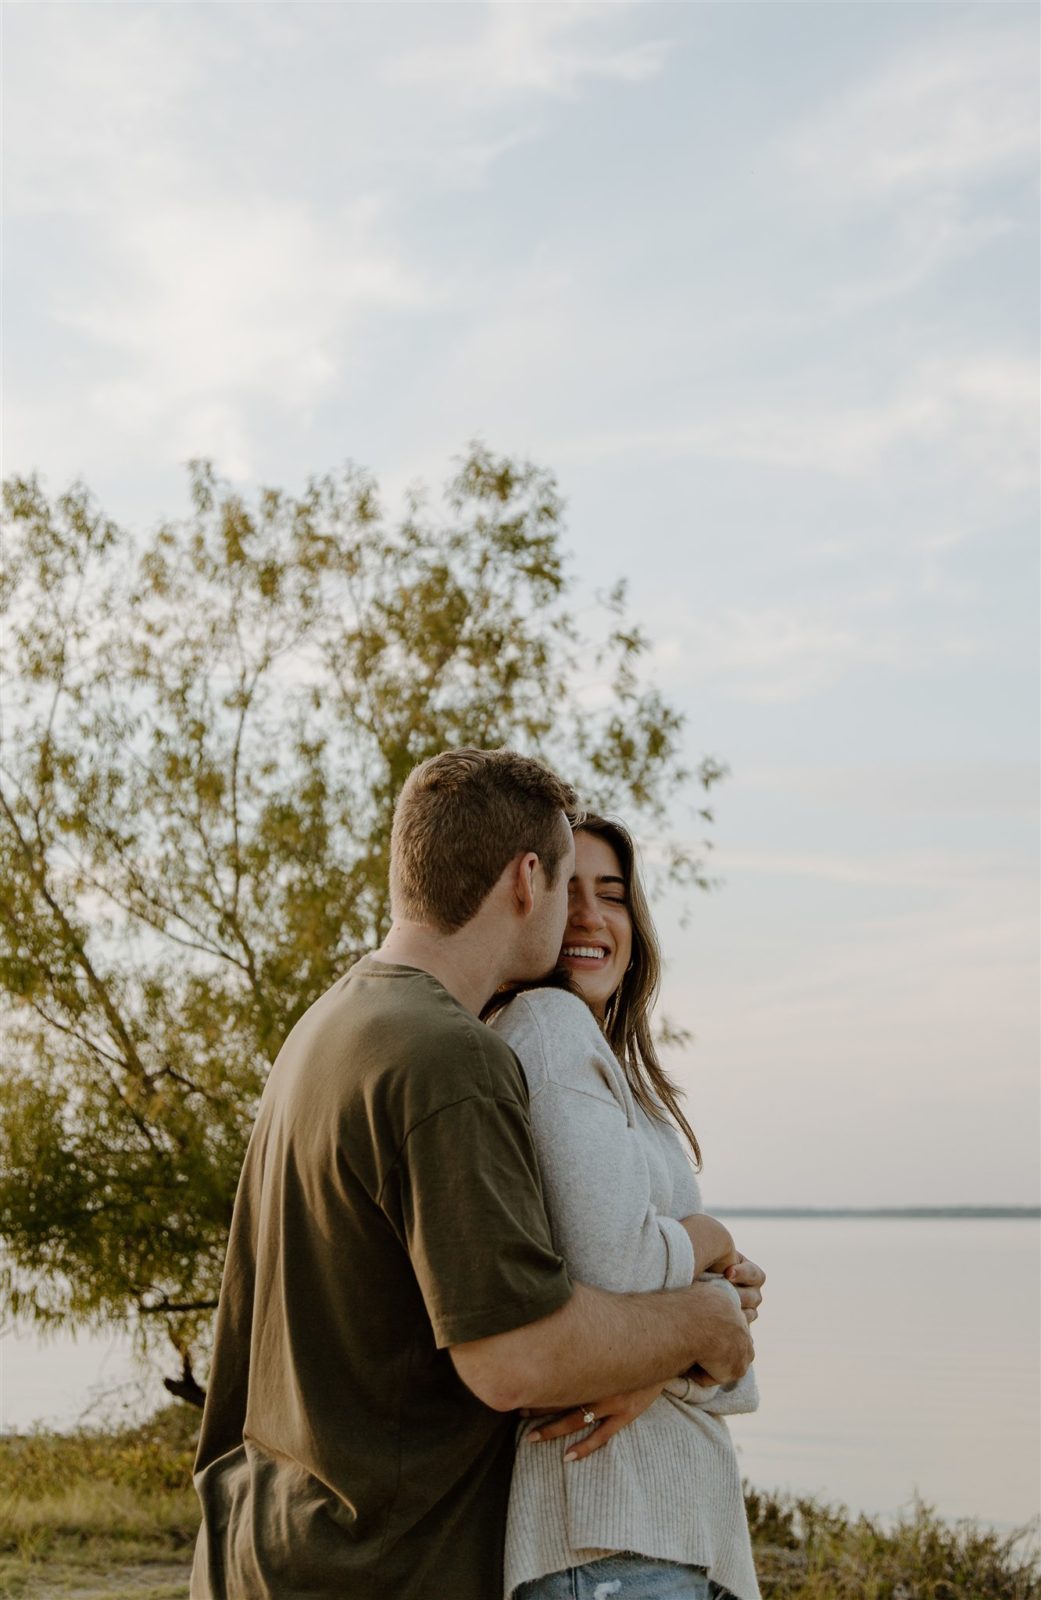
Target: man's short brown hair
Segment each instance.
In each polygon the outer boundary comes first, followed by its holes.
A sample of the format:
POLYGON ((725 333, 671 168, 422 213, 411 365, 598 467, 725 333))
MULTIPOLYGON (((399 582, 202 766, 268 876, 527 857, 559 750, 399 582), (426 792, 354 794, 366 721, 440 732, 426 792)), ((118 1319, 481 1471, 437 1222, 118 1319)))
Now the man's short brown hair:
POLYGON ((434 925, 449 933, 463 927, 476 913, 510 861, 526 852, 535 852, 551 885, 565 850, 566 837, 561 824, 561 812, 576 816, 576 792, 541 762, 507 749, 462 748, 443 752, 416 767, 406 781, 396 802, 392 835, 390 878, 394 916, 434 925))

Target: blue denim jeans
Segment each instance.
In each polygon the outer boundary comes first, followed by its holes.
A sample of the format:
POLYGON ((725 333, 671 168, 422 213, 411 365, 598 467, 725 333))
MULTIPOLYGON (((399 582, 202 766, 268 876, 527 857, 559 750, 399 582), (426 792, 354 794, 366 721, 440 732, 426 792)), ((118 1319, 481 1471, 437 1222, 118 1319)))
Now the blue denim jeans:
POLYGON ((620 1553, 590 1563, 552 1574, 519 1587, 514 1600, 732 1600, 728 1592, 709 1578, 705 1568, 677 1564, 629 1553, 620 1553))

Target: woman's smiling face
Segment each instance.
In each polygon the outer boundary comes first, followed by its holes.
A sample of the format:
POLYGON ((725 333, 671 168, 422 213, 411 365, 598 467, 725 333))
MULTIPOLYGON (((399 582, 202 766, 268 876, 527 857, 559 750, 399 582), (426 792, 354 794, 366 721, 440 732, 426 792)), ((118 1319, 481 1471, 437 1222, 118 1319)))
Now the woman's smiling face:
POLYGON ((619 986, 631 959, 632 933, 622 866, 614 848, 603 836, 579 830, 575 834, 576 866, 569 885, 568 918, 559 962, 569 972, 579 992, 598 1016, 603 1017, 609 1000, 619 986))

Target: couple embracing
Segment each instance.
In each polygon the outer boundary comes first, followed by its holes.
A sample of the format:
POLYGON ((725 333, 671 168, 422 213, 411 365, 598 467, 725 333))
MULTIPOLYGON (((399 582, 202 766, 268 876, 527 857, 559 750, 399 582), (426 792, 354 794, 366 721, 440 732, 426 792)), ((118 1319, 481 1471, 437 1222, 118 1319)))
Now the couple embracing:
POLYGON ((759 1600, 736 1460, 723 1416, 756 1406, 749 1324, 755 1317, 764 1276, 702 1207, 690 1160, 698 1147, 655 1052, 648 1020, 660 972, 657 946, 629 835, 616 823, 577 812, 574 792, 540 763, 508 751, 451 750, 414 770, 396 803, 391 852, 392 928, 380 950, 356 963, 297 1023, 271 1069, 244 1164, 232 1221, 195 1480, 204 1513, 190 1588, 193 1600, 496 1600, 759 1600))

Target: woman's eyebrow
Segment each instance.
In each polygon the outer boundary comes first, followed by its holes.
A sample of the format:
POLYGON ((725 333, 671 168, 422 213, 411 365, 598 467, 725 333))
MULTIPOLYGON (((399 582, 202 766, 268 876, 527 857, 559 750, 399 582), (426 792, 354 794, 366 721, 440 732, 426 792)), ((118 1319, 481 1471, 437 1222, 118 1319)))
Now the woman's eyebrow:
POLYGON ((595 881, 598 883, 613 883, 625 886, 625 882, 624 878, 614 875, 598 875, 595 881))

